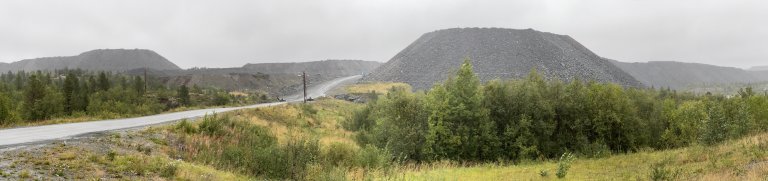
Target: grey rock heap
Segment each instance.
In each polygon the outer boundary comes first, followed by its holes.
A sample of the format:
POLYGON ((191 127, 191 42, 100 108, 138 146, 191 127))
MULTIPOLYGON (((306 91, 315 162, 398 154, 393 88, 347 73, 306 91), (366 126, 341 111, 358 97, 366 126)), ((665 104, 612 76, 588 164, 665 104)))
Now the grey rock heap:
POLYGON ((104 71, 125 71, 134 69, 147 67, 152 69, 161 70, 181 70, 178 66, 168 60, 155 52, 151 50, 139 49, 100 49, 82 53, 76 56, 51 57, 31 59, 27 59, 7 64, 0 64, 0 71, 32 71, 41 70, 72 69, 78 69, 104 71))
POLYGON ((444 80, 458 68, 465 58, 471 59, 475 72, 482 81, 498 79, 523 78, 534 68, 541 74, 550 79, 554 78, 566 81, 578 79, 583 80, 593 80, 601 82, 613 82, 624 86, 639 87, 643 86, 640 82, 608 61, 601 58, 568 36, 542 32, 530 29, 521 30, 496 28, 457 28, 441 30, 426 33, 387 62, 362 79, 365 81, 381 81, 404 82, 411 85, 416 89, 427 89, 436 83, 444 80))

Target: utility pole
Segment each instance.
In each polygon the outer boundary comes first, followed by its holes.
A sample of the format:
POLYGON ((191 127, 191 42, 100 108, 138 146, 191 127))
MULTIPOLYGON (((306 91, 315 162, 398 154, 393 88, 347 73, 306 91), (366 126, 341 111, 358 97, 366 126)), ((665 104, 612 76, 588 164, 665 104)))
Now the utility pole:
POLYGON ((306 84, 307 84, 306 79, 306 74, 303 70, 302 74, 303 80, 303 102, 306 103, 307 101, 306 84))
POLYGON ((147 68, 145 64, 144 71, 144 91, 146 94, 147 90, 147 86, 148 82, 147 75, 147 68))

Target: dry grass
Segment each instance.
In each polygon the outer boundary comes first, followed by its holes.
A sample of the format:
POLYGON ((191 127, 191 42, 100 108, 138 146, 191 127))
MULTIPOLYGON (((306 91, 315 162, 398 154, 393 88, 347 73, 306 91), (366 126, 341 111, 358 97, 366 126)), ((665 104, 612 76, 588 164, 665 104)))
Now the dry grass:
POLYGON ((270 130, 277 138, 279 143, 284 144, 291 138, 302 137, 312 137, 318 139, 322 145, 326 145, 336 142, 348 143, 352 145, 357 145, 353 139, 354 133, 346 130, 341 126, 341 122, 354 110, 362 105, 334 99, 322 98, 308 105, 313 109, 318 111, 313 114, 303 111, 302 104, 292 104, 242 110, 236 111, 228 114, 234 119, 245 120, 252 124, 262 126, 270 130))
POLYGON ((217 170, 209 166, 200 165, 186 162, 182 162, 179 167, 179 169, 175 176, 177 180, 205 181, 210 180, 229 180, 233 181, 240 180, 249 180, 249 178, 244 176, 225 171, 217 170))
POLYGON ((410 86, 408 84, 402 83, 383 82, 379 82, 377 83, 370 83, 354 84, 346 86, 345 89, 348 93, 356 94, 369 93, 373 91, 374 91, 378 94, 382 94, 387 92, 389 92, 387 91, 393 87, 405 87, 410 90, 410 86))

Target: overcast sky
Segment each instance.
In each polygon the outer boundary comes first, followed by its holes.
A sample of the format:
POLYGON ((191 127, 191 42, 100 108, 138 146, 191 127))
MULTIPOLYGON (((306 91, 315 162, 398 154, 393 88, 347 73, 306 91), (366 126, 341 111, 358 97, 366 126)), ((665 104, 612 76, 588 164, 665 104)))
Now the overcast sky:
POLYGON ((712 0, 532 0, 526 1, 436 0, 300 0, 248 1, 215 0, 196 1, 188 0, 165 1, 151 0, 49 0, 2 0, 0 4, 0 62, 11 62, 29 58, 76 55, 87 50, 109 48, 133 48, 152 49, 184 68, 197 67, 236 67, 246 63, 311 61, 325 59, 359 59, 385 62, 424 33, 440 29, 460 27, 498 27, 520 29, 532 28, 541 31, 569 35, 599 55, 605 57, 629 62, 670 60, 746 68, 757 65, 768 65, 768 1, 712 0))

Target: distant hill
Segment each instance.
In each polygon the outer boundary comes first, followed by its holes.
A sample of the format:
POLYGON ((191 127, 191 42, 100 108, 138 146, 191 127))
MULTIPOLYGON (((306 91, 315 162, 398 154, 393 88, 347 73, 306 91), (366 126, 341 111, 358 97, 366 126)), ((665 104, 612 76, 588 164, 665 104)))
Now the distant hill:
POLYGON ((72 69, 79 69, 103 71, 125 71, 134 69, 147 67, 158 70, 180 70, 179 67, 162 56, 151 50, 139 49, 100 49, 82 53, 76 56, 50 57, 31 59, 27 59, 7 64, 0 64, 0 71, 18 71, 22 70, 26 71, 47 70, 63 69, 67 68, 72 69))
MULTIPOLYGON (((309 78, 310 83, 328 80, 339 77, 357 75, 369 72, 381 64, 379 62, 356 60, 325 60, 323 61, 302 62, 294 63, 267 63, 247 64, 242 67, 230 68, 195 68, 183 70, 165 70, 167 71, 148 70, 148 74, 152 76, 157 77, 165 84, 171 86, 184 85, 191 86, 195 85, 216 87, 229 90, 261 90, 276 95, 283 95, 299 91, 301 83, 301 78, 296 75, 305 70, 309 78)), ((135 69, 125 72, 132 75, 143 75, 144 69, 135 69)))
POLYGON ((250 72, 258 72, 268 74, 297 74, 305 70, 309 74, 314 75, 318 74, 331 77, 342 76, 358 75, 370 72, 371 71, 381 65, 381 63, 373 61, 351 60, 325 60, 321 61, 306 62, 290 63, 268 63, 246 64, 242 68, 250 72))
POLYGON ((747 70, 752 71, 768 71, 768 66, 755 66, 753 67, 752 67, 749 69, 747 70))
POLYGON ((669 87, 675 89, 683 88, 690 85, 701 84, 722 84, 759 82, 768 80, 768 72, 754 71, 747 71, 742 69, 730 67, 723 67, 697 63, 689 63, 669 61, 653 61, 645 63, 629 63, 610 60, 616 65, 623 70, 630 74, 643 83, 650 86, 661 87, 669 87))
MULTIPOLYGON (((163 83, 170 86, 177 86, 181 85, 207 87, 214 87, 227 90, 258 90, 275 95, 282 95, 286 93, 292 93, 296 92, 301 84, 301 79, 295 75, 279 74, 244 73, 228 73, 226 74, 192 74, 168 76, 159 77, 159 80, 163 83)), ((317 81, 318 77, 311 77, 311 81, 317 81)))
POLYGON ((527 75, 534 68, 546 77, 569 81, 577 78, 583 80, 593 80, 601 82, 611 82, 626 86, 637 87, 643 86, 640 82, 608 61, 599 57, 569 36, 542 32, 530 29, 523 30, 495 28, 455 28, 431 32, 423 35, 384 64, 362 79, 365 81, 385 81, 404 82, 410 84, 417 89, 429 89, 434 83, 444 81, 450 73, 458 68, 465 58, 471 58, 476 73, 482 81, 497 79, 521 78, 527 75))

